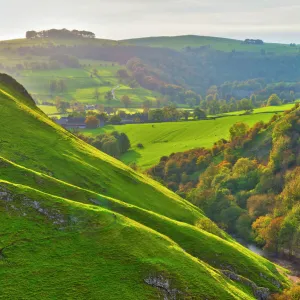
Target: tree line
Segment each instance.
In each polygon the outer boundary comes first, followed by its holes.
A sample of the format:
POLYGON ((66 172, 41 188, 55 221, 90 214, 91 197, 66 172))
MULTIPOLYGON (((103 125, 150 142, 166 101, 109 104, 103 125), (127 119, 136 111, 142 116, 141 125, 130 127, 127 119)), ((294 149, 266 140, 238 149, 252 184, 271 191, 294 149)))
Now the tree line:
POLYGON ((100 134, 94 137, 88 137, 80 133, 79 132, 75 133, 78 137, 96 148, 101 151, 105 152, 107 154, 116 158, 120 158, 122 154, 126 153, 131 147, 130 141, 128 137, 125 133, 120 133, 116 131, 115 131, 111 133, 100 134))
MULTIPOLYGON (((101 112, 89 111, 85 111, 83 107, 81 111, 77 110, 69 114, 69 116, 78 117, 85 117, 86 121, 87 127, 91 129, 98 127, 101 121, 108 124, 118 125, 124 123, 145 123, 168 122, 174 122, 183 120, 187 121, 191 119, 194 120, 203 120, 207 118, 205 112, 198 107, 191 111, 178 109, 173 105, 169 105, 171 106, 166 106, 160 109, 149 109, 145 108, 142 112, 131 113, 131 114, 121 110, 117 110, 112 108, 107 108, 96 106, 101 112)), ((71 108, 70 103, 62 101, 58 99, 56 105, 58 109, 61 113, 65 113, 71 108)))
POLYGON ((77 38, 86 38, 93 39, 96 37, 94 33, 89 31, 81 30, 72 30, 72 31, 65 29, 49 29, 51 30, 36 31, 32 30, 26 32, 26 37, 27 39, 46 38, 51 38, 55 39, 56 38, 60 39, 77 38))

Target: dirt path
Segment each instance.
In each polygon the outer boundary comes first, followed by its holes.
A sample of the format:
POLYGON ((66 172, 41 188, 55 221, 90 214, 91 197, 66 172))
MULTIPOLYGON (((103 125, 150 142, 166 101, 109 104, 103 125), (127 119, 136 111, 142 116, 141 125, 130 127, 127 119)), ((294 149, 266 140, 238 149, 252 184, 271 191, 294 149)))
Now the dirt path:
POLYGON ((120 88, 119 84, 118 86, 112 89, 111 91, 113 98, 113 100, 117 100, 115 93, 116 89, 120 88))

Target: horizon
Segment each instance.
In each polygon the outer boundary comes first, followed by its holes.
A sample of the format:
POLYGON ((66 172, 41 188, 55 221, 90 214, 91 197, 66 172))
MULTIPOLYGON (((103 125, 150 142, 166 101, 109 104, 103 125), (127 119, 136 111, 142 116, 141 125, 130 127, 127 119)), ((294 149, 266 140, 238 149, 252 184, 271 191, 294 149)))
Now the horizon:
MULTIPOLYGON (((191 34, 169 35, 159 35, 139 36, 135 36, 127 38, 121 39, 113 39, 105 37, 99 36, 96 33, 96 39, 100 39, 114 41, 119 42, 117 41, 122 41, 139 39, 158 38, 177 38, 190 36, 197 37, 211 38, 224 39, 243 41, 246 39, 262 39, 264 42, 272 44, 287 44, 287 45, 294 42, 295 41, 290 42, 270 41, 260 38, 255 37, 257 36, 246 36, 238 38, 225 36, 200 35, 198 34, 191 34)), ((26 39, 25 35, 28 30, 24 31, 24 36, 7 37, 3 37, 3 39, 0 35, 0 42, 12 41, 15 40, 26 39)), ((74 30, 74 29, 81 30, 87 30, 84 28, 46 28, 39 30, 32 29, 30 30, 39 31, 48 30, 52 29, 56 29, 61 30, 61 29, 74 30)), ((298 43, 295 44, 300 44, 300 42, 298 43)))
POLYGON ((77 0, 65 0, 64 5, 69 9, 59 10, 62 1, 54 0, 50 3, 42 3, 35 0, 29 0, 25 3, 19 3, 19 0, 11 0, 2 10, 2 17, 0 21, 0 40, 7 40, 25 37, 25 31, 32 30, 38 31, 53 28, 83 29, 94 32, 98 38, 117 40, 148 37, 195 35, 202 36, 221 37, 242 40, 248 38, 261 39, 269 43, 300 43, 298 13, 300 6, 295 0, 287 0, 284 5, 278 0, 269 3, 256 0, 242 3, 234 0, 224 3, 220 0, 205 0, 200 2, 193 0, 168 0, 164 2, 144 0, 142 3, 136 0, 123 1, 119 0, 104 1, 88 0, 82 3, 77 0), (32 7, 29 14, 24 14, 28 7, 32 7), (12 14, 16 18, 11 18, 12 14))

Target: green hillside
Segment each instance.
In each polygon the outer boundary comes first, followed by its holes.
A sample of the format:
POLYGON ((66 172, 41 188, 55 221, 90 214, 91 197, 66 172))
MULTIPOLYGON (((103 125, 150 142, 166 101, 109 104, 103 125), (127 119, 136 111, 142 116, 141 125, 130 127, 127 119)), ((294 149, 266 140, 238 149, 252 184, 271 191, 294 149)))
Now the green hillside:
POLYGON ((85 104, 102 104, 106 106, 111 106, 124 107, 120 100, 123 95, 129 96, 132 102, 131 107, 141 107, 143 101, 149 100, 154 101, 160 94, 140 87, 134 88, 120 82, 117 76, 117 71, 123 67, 112 62, 106 62, 102 64, 96 61, 92 61, 90 66, 79 69, 72 69, 68 68, 56 70, 32 70, 19 72, 16 78, 27 88, 38 103, 49 102, 55 103, 56 97, 69 102, 79 102, 85 104), (66 88, 65 92, 51 93, 49 88, 51 80, 57 79, 65 82, 66 88), (115 89, 115 98, 108 102, 105 97, 106 93, 111 91, 115 89), (97 70, 97 77, 91 77, 93 70, 97 70), (98 98, 94 97, 97 91, 99 94, 98 98))
MULTIPOLYGON (((21 47, 33 47, 37 46, 41 47, 46 48, 50 46, 71 46, 90 45, 94 46, 101 47, 115 46, 121 44, 120 42, 111 40, 103 39, 69 39, 63 38, 65 39, 57 38, 59 39, 50 38, 30 39, 22 38, 20 39, 8 40, 0 41, 0 52, 5 51, 5 55, 0 55, 0 63, 6 63, 10 61, 12 65, 13 64, 24 61, 29 58, 19 56, 21 55, 16 55, 15 50, 21 47), (7 62, 7 57, 9 59, 7 62)), ((30 58, 36 58, 35 56, 30 58)), ((40 59, 44 59, 41 56, 40 59)))
POLYGON ((226 52, 230 52, 234 50, 238 51, 255 52, 259 52, 263 49, 268 52, 272 52, 280 54, 285 53, 298 53, 299 51, 296 47, 292 47, 286 44, 266 43, 263 45, 253 45, 245 44, 240 40, 224 38, 204 36, 188 35, 184 36, 157 37, 151 37, 132 39, 122 41, 133 45, 144 46, 157 47, 170 48, 176 50, 181 50, 187 47, 197 48, 203 46, 209 46, 214 49, 226 52))
POLYGON ((226 117, 213 120, 168 123, 150 124, 116 125, 118 126, 109 125, 96 130, 83 130, 86 135, 95 135, 107 132, 117 131, 127 134, 131 142, 132 150, 123 155, 122 161, 127 164, 135 163, 143 169, 149 168, 158 162, 161 157, 176 152, 186 151, 194 148, 203 147, 211 147, 214 143, 222 138, 229 138, 229 128, 237 122, 245 122, 251 126, 260 121, 268 122, 272 118, 273 114, 258 114, 226 117), (140 142, 145 147, 141 149, 137 146, 140 142))
POLYGON ((23 87, 6 75, 0 75, 0 110, 1 114, 0 169, 0 217, 2 226, 0 232, 0 264, 1 296, 6 299, 121 299, 158 299, 162 296, 166 299, 245 299, 266 298, 268 291, 276 291, 289 284, 283 274, 283 270, 239 245, 207 219, 200 210, 154 181, 132 170, 121 163, 79 140, 54 123, 36 107, 33 101, 23 87))
POLYGON ((161 94, 146 89, 139 86, 132 88, 125 82, 121 82, 117 75, 117 71, 126 67, 115 61, 92 59, 78 59, 80 67, 55 66, 50 68, 48 65, 51 60, 51 51, 42 55, 30 54, 25 55, 20 53, 21 49, 28 47, 40 49, 55 49, 55 47, 69 47, 73 48, 80 47, 90 47, 94 49, 113 47, 127 45, 127 43, 100 39, 19 39, 17 40, 0 41, 0 71, 5 71, 12 75, 23 85, 28 89, 37 103, 50 102, 54 103, 58 96, 62 100, 70 102, 78 102, 86 104, 103 104, 107 106, 120 107, 124 106, 120 100, 123 95, 128 95, 132 102, 132 107, 141 107, 143 101, 149 100, 153 101, 161 94), (66 87, 64 91, 51 92, 50 88, 50 84, 52 80, 62 80, 66 87), (105 98, 105 94, 114 89, 116 90, 115 98, 108 102, 105 98), (96 99, 95 95, 96 91, 100 94, 96 99))

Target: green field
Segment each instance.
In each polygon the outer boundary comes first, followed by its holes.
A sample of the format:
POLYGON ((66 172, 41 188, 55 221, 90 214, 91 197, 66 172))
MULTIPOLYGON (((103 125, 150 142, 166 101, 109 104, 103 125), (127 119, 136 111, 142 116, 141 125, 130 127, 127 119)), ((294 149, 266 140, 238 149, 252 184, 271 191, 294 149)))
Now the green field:
POLYGON ((274 114, 254 114, 252 115, 236 116, 220 118, 215 120, 181 122, 152 124, 135 124, 114 126, 108 125, 103 128, 95 130, 85 130, 86 135, 95 135, 106 132, 117 131, 127 134, 131 142, 132 150, 128 152, 122 157, 122 161, 127 164, 135 163, 144 170, 156 164, 162 156, 170 155, 172 153, 186 151, 194 148, 203 147, 211 147, 213 143, 223 138, 229 138, 229 128, 237 122, 245 122, 251 126, 260 121, 268 122, 274 114), (139 149, 136 145, 140 143, 143 143, 144 149, 139 149))
MULTIPOLYGON (((288 104, 277 106, 270 106, 258 108, 253 109, 252 114, 271 113, 278 113, 283 112, 289 110, 293 108, 295 104, 293 102, 292 104, 288 104)), ((209 117, 226 116, 237 116, 242 115, 246 113, 246 111, 233 111, 235 112, 230 112, 217 115, 209 115, 209 117)), ((298 100, 294 102, 298 102, 298 100)))
POLYGON ((99 77, 97 78, 91 78, 91 69, 67 69, 54 70, 32 71, 22 71, 17 78, 31 93, 39 103, 45 101, 50 102, 54 102, 56 97, 60 97, 62 100, 71 101, 78 101, 87 104, 103 104, 107 106, 115 106, 122 107, 120 100, 123 95, 128 95, 132 102, 131 107, 141 107, 142 102, 146 100, 154 101, 159 94, 142 88, 131 88, 128 86, 120 84, 118 79, 116 76, 116 72, 122 67, 109 64, 105 66, 98 66, 98 62, 94 62, 94 66, 92 69, 97 69, 99 77), (67 89, 64 93, 59 93, 51 94, 49 90, 50 81, 54 79, 61 79, 65 81, 67 89), (105 94, 115 88, 116 88, 116 99, 109 102, 105 99, 105 94), (97 89, 99 93, 99 99, 95 99, 95 92, 97 89))
POLYGON ((284 111, 292 109, 295 105, 293 102, 292 104, 288 104, 277 106, 270 106, 259 108, 253 110, 253 113, 267 113, 280 112, 284 112, 284 111))
POLYGON ((60 97, 62 100, 71 101, 78 101, 87 104, 103 104, 107 106, 123 106, 120 100, 123 95, 128 95, 132 102, 131 106, 136 108, 141 107, 143 101, 147 100, 154 101, 160 94, 141 88, 129 88, 131 87, 119 83, 116 73, 121 67, 121 66, 111 63, 107 63, 100 66, 99 61, 94 61, 93 67, 78 69, 41 70, 33 71, 22 71, 17 77, 20 82, 29 90, 36 100, 40 103, 44 101, 50 102, 54 102, 56 97, 60 97), (66 83, 67 89, 65 92, 51 94, 49 88, 52 79, 62 79, 66 83), (109 102, 105 99, 105 94, 115 88, 116 99, 109 102), (91 78, 92 69, 97 69, 98 73, 98 77, 91 78), (97 89, 99 93, 99 99, 95 99, 95 92, 97 89))
POLYGON ((86 144, 54 123, 36 108, 34 102, 18 84, 4 75, 0 75, 0 121, 2 141, 0 151, 0 220, 1 224, 0 257, 0 272, 1 296, 6 299, 38 299, 121 299, 155 299, 164 295, 161 291, 146 283, 155 280, 167 281, 171 289, 176 289, 187 298, 202 299, 255 299, 252 289, 242 281, 233 281, 222 275, 220 270, 229 269, 254 282, 256 286, 269 288, 273 292, 278 291, 277 282, 283 287, 288 285, 287 279, 275 265, 241 246, 207 219, 200 210, 156 182, 86 144))
POLYGON ((299 53, 299 47, 292 47, 287 44, 266 43, 263 45, 253 45, 243 44, 241 40, 237 40, 231 39, 214 37, 200 36, 187 35, 188 36, 162 37, 151 37, 125 40, 124 42, 135 45, 144 46, 158 47, 169 48, 176 50, 181 50, 186 47, 194 47, 209 46, 214 49, 227 52, 230 52, 234 50, 238 51, 255 52, 259 52, 263 49, 267 52, 276 53, 280 54, 285 53, 294 54, 299 53))

